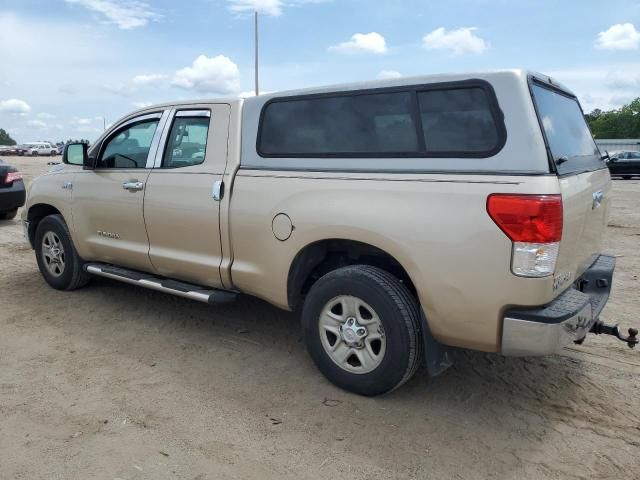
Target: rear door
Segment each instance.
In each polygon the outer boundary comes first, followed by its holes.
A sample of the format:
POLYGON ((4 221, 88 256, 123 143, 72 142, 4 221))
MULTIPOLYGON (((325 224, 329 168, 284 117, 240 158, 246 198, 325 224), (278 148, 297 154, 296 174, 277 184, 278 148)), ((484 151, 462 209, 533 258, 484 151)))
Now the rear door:
MULTIPOLYGON (((610 202, 611 181, 609 171, 594 141, 584 118, 582 110, 576 98, 570 94, 547 84, 532 80, 532 90, 536 108, 550 154, 556 166, 563 202, 563 231, 558 260, 556 266, 556 274, 557 278, 576 280, 595 259, 601 251, 601 243, 606 229, 610 202)), ((561 282, 566 287, 568 282, 561 282)))
POLYGON ((226 165, 230 107, 227 103, 176 107, 172 112, 152 171, 148 179, 144 205, 144 214, 149 240, 149 257, 157 273, 169 277, 209 286, 222 287, 220 268, 222 257, 220 230, 220 198, 215 195, 216 183, 222 181, 226 165))

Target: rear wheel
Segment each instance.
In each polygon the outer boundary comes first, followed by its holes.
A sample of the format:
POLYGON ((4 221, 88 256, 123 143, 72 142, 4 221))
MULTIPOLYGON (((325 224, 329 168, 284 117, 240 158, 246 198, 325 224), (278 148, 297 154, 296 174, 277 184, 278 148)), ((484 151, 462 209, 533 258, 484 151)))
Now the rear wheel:
POLYGON ((397 388, 412 377, 422 360, 422 342, 418 304, 406 287, 397 279, 386 271, 366 265, 356 265, 338 269, 325 275, 314 284, 307 296, 303 309, 303 322, 305 342, 310 354, 317 366, 328 379, 341 388, 356 393, 369 396, 384 394, 397 388))
POLYGON ((51 215, 41 220, 37 227, 35 239, 35 253, 40 272, 49 285, 60 290, 72 290, 82 287, 88 282, 90 277, 83 269, 84 263, 75 250, 67 227, 61 215, 51 215))
POLYGON ((34 151, 31 152, 32 157, 33 156, 37 156, 38 154, 38 152, 34 150, 34 151))
POLYGON ((628 180, 632 178, 632 176, 628 175, 624 175, 621 177, 625 180, 628 180))
POLYGON ((14 218, 17 214, 17 209, 14 209, 14 210, 2 212, 0 212, 0 220, 10 220, 14 218))

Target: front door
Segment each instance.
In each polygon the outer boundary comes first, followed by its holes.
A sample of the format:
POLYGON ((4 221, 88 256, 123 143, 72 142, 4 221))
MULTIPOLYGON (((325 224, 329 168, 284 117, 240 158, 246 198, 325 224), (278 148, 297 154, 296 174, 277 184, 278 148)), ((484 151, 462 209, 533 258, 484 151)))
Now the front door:
POLYGON ((203 285, 218 287, 222 286, 220 271, 222 256, 220 232, 220 202, 213 198, 214 185, 223 179, 227 156, 227 143, 230 107, 226 104, 179 107, 173 111, 163 151, 159 152, 154 169, 148 177, 144 206, 144 213, 150 245, 149 256, 157 273, 164 276, 203 285))
POLYGON ((168 115, 160 112, 134 118, 126 122, 107 137, 99 148, 95 169, 82 171, 77 175, 73 186, 72 209, 74 236, 80 256, 87 260, 94 260, 146 271, 154 271, 148 255, 149 245, 143 213, 145 191, 162 130, 161 125, 168 115))

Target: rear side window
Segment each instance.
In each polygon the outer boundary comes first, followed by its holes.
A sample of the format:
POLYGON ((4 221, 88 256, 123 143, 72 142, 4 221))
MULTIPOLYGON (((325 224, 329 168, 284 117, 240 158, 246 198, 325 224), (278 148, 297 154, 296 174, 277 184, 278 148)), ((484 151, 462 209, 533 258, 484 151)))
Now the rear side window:
POLYGON ((463 88, 459 89, 426 91, 418 93, 421 117, 426 148, 430 152, 485 152, 494 149, 498 143, 498 133, 486 93, 482 88, 463 88))
POLYGON ((379 89, 368 92, 364 91, 277 99, 267 103, 263 109, 257 143, 258 154, 265 157, 485 157, 495 154, 502 147, 506 136, 503 120, 490 85, 475 80, 484 86, 454 86, 447 88, 443 86, 409 87, 404 91, 379 89))
POLYGON ((210 117, 176 117, 170 131, 166 148, 162 164, 163 168, 177 168, 197 165, 203 163, 205 158, 210 117))
POLYGON ((312 98, 274 102, 266 106, 263 119, 260 151, 267 155, 283 155, 292 156, 392 153, 410 153, 418 150, 418 140, 415 123, 412 117, 412 96, 410 92, 391 93, 312 98))

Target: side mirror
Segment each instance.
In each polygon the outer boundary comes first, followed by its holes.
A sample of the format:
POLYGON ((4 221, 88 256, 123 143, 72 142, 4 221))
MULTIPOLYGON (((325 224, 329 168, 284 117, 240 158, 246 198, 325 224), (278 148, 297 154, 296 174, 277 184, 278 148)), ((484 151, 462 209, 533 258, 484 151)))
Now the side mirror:
POLYGON ((88 145, 84 143, 70 143, 65 145, 63 155, 63 163, 73 165, 82 165, 84 169, 94 169, 94 158, 88 156, 88 145))

